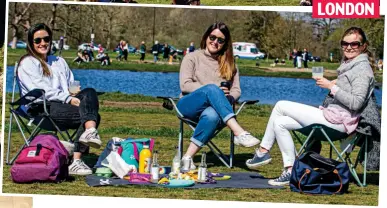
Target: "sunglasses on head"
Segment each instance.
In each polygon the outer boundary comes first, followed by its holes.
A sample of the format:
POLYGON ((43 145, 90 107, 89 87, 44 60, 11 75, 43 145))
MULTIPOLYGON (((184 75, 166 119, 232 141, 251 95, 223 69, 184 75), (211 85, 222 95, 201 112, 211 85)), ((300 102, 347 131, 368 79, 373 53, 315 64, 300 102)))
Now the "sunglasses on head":
POLYGON ((341 47, 345 49, 346 48, 349 46, 351 46, 352 49, 356 49, 363 45, 364 44, 358 41, 351 42, 341 41, 341 47))
POLYGON ((214 35, 210 35, 209 38, 212 42, 213 41, 218 40, 216 41, 220 44, 224 44, 225 43, 225 39, 220 37, 218 37, 214 35))
POLYGON ((52 39, 48 36, 42 38, 38 37, 40 38, 36 38, 32 41, 36 44, 40 44, 43 39, 45 41, 43 42, 49 43, 51 40, 52 39))

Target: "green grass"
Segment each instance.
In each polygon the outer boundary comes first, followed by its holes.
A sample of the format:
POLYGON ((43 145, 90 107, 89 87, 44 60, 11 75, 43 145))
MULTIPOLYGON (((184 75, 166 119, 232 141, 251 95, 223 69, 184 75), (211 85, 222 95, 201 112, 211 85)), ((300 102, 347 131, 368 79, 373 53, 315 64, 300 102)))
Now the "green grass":
MULTIPOLYGON (((159 187, 133 186, 107 187, 88 187, 84 177, 76 176, 73 181, 68 181, 58 184, 37 183, 29 184, 14 184, 10 178, 10 167, 5 164, 3 178, 3 193, 10 193, 67 195, 129 197, 140 198, 159 198, 182 199, 211 200, 238 201, 273 202, 290 203, 331 204, 364 205, 378 206, 378 172, 372 174, 368 179, 369 186, 361 188, 351 183, 348 194, 334 196, 313 196, 291 192, 289 188, 276 190, 272 189, 196 189, 192 190, 180 189, 170 189, 159 187)), ((177 145, 178 129, 179 122, 173 113, 158 106, 116 105, 111 105, 112 102, 157 102, 161 105, 160 100, 154 98, 137 95, 119 95, 119 93, 108 93, 100 97, 102 101, 100 109, 102 120, 99 130, 104 144, 113 136, 124 138, 130 137, 137 138, 147 138, 151 137, 155 139, 155 147, 159 153, 159 165, 171 165, 174 154, 174 146, 177 145)), ((259 137, 263 135, 272 107, 267 105, 247 106, 241 113, 238 120, 243 127, 259 137)), ((244 172, 249 171, 244 164, 247 159, 252 157, 254 148, 248 148, 236 147, 235 167, 231 169, 225 168, 212 154, 208 154, 208 166, 210 172, 244 172)), ((261 168, 258 172, 267 178, 278 177, 282 169, 282 157, 276 144, 271 153, 273 159, 272 163, 261 168)), ((225 130, 213 140, 222 150, 227 149, 229 144, 228 136, 229 131, 225 130)), ((22 143, 21 136, 13 125, 12 132, 12 152, 14 153, 22 143)), ((85 157, 91 166, 102 150, 91 149, 91 155, 85 157)), ((192 131, 185 127, 184 143, 187 148, 192 131)), ((9 111, 6 107, 6 120, 5 133, 8 132, 9 111)), ((324 144, 322 155, 327 156, 329 151, 328 145, 324 144)), ((193 162, 198 163, 201 156, 196 156, 193 162)), ((297 148, 301 147, 297 143, 297 148)), ((208 148, 203 149, 208 152, 208 148)), ((6 148, 7 140, 4 145, 6 148)))

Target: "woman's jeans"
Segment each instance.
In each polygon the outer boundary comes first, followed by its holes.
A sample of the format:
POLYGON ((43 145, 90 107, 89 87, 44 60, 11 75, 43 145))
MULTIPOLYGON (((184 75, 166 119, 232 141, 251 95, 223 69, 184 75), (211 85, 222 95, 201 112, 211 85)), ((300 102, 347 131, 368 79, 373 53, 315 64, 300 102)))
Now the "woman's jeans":
POLYGON ((198 123, 191 139, 193 143, 200 147, 204 146, 213 136, 216 130, 224 126, 227 121, 231 118, 235 117, 232 106, 227 99, 223 91, 217 86, 213 84, 209 84, 204 86, 185 96, 178 101, 177 106, 178 109, 184 117, 198 123))
POLYGON ((47 103, 50 116, 54 121, 60 128, 71 129, 76 129, 79 127, 77 134, 74 140, 74 145, 75 147, 74 152, 80 152, 79 139, 81 135, 85 130, 85 126, 84 126, 87 121, 95 121, 98 127, 100 120, 100 116, 98 113, 99 107, 99 103, 96 91, 91 88, 84 89, 75 96, 76 98, 80 99, 80 103, 79 107, 70 104, 59 102, 52 101, 47 103))

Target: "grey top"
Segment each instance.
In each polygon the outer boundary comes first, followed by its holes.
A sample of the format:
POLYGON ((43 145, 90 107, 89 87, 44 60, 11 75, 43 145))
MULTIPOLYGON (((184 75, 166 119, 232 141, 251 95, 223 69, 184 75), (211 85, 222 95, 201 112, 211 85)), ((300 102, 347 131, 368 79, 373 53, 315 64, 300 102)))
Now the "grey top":
POLYGON ((361 54, 349 62, 343 62, 337 70, 338 76, 336 84, 338 87, 338 89, 334 96, 334 100, 332 104, 336 104, 343 108, 347 110, 353 115, 360 113, 359 110, 361 110, 365 103, 370 92, 374 87, 374 76, 373 71, 368 60, 368 54, 361 54))
POLYGON ((51 76, 43 76, 43 69, 39 61, 35 58, 31 56, 27 56, 22 60, 17 69, 17 73, 21 94, 23 96, 30 91, 34 89, 43 89, 45 92, 46 99, 50 101, 60 101, 64 103, 69 103, 72 97, 70 95, 69 90, 69 86, 70 82, 74 81, 74 77, 72 72, 63 58, 54 56, 48 56, 47 61, 48 68, 51 72, 51 76))

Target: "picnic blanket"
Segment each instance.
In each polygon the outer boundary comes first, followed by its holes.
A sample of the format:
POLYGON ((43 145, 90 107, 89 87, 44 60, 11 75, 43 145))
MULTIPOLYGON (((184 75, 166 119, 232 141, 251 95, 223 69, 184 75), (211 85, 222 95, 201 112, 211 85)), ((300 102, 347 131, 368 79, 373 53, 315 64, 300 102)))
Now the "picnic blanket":
MULTIPOLYGON (((272 189, 285 188, 281 186, 272 186, 267 183, 269 179, 265 178, 261 175, 255 172, 234 172, 232 173, 225 173, 223 174, 231 176, 231 180, 220 180, 215 184, 196 184, 190 187, 184 187, 189 189, 204 188, 234 188, 257 189, 272 189)), ((86 182, 89 186, 93 187, 104 186, 123 186, 127 185, 154 186, 162 186, 155 184, 135 184, 123 179, 117 178, 106 178, 94 175, 88 175, 86 178, 86 182)))

